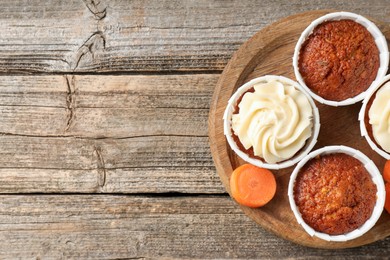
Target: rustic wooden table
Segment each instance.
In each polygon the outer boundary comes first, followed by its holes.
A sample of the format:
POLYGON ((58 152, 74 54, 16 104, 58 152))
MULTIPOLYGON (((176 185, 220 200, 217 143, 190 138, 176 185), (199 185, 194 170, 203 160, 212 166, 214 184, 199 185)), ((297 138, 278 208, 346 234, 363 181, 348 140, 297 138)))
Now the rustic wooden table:
POLYGON ((330 8, 355 12, 389 23, 390 2, 385 0, 371 1, 301 1, 297 0, 267 1, 183 1, 61 0, 41 1, 2 0, 1 4, 0 33, 0 148, 0 259, 47 259, 73 258, 110 259, 132 258, 297 258, 322 257, 385 258, 390 256, 389 238, 358 248, 335 250, 323 250, 303 247, 282 239, 264 230, 247 217, 225 192, 214 166, 209 149, 207 123, 210 100, 219 76, 234 51, 245 41, 263 27, 285 16, 309 10, 330 8))

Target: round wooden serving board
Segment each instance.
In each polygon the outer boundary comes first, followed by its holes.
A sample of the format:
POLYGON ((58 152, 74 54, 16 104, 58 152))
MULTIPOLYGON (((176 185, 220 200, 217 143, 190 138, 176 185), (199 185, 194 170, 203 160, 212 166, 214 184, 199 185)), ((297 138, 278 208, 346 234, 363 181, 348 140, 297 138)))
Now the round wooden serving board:
MULTIPOLYGON (((331 11, 313 11, 291 16, 281 20, 261 30, 239 48, 234 54, 224 70, 216 86, 211 105, 209 119, 209 136, 212 155, 219 175, 226 189, 230 194, 229 179, 233 169, 244 163, 230 148, 224 136, 223 129, 223 114, 229 98, 239 86, 254 78, 265 75, 282 75, 295 80, 292 64, 292 59, 295 45, 301 33, 313 20, 331 11)), ((255 209, 241 206, 242 210, 259 225, 285 239, 307 246, 319 248, 348 248, 368 244, 386 237, 390 235, 390 216, 385 210, 375 226, 363 236, 347 242, 328 242, 308 235, 297 222, 290 208, 287 193, 289 178, 295 166, 283 170, 273 171, 276 177, 278 185, 276 195, 270 203, 263 207, 255 209)), ((373 160, 381 171, 386 161, 373 151, 360 134, 358 119, 358 113, 362 103, 344 107, 331 107, 316 103, 319 109, 321 126, 320 133, 315 149, 328 145, 346 145, 360 150, 373 160)), ((375 21, 374 22, 389 40, 390 38, 390 25, 375 21)))

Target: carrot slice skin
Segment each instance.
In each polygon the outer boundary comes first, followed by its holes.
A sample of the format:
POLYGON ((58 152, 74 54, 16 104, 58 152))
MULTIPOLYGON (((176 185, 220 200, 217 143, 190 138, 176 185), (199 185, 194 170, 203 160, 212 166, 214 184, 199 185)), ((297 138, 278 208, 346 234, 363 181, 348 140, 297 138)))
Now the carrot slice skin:
POLYGON ((386 211, 390 214, 390 182, 387 182, 385 185, 386 195, 385 204, 384 208, 385 206, 386 211))
POLYGON ((239 203, 246 206, 251 207, 259 207, 263 206, 269 202, 274 196, 276 192, 276 181, 274 176, 272 172, 266 169, 261 168, 248 164, 244 164, 233 171, 230 181, 231 194, 234 199, 239 203))
POLYGON ((390 160, 387 160, 384 167, 383 174, 383 178, 386 182, 390 182, 390 160))

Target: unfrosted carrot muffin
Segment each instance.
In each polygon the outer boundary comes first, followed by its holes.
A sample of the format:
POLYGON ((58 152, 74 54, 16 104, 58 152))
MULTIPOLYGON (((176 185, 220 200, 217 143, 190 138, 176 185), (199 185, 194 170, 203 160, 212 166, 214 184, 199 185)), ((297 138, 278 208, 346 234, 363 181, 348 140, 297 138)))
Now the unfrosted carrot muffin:
POLYGON ((362 226, 371 216, 376 203, 377 188, 365 167, 360 161, 349 155, 342 153, 332 153, 318 156, 308 161, 299 171, 294 185, 293 192, 294 200, 304 221, 316 231, 332 235, 338 235, 350 232, 362 226))
POLYGON ((313 92, 324 99, 334 101, 340 101, 354 97, 368 89, 377 76, 380 63, 379 51, 374 39, 370 32, 362 25, 352 20, 346 19, 342 20, 334 20, 326 21, 318 25, 303 43, 299 53, 298 65, 299 71, 307 87, 313 92))

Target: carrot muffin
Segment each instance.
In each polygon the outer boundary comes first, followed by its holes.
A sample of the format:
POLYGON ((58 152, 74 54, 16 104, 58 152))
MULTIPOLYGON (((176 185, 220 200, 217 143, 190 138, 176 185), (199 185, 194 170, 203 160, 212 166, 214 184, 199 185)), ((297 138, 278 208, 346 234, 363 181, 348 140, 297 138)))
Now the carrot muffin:
POLYGON ((371 84, 376 78, 380 64, 379 50, 372 35, 364 26, 352 20, 344 19, 346 20, 332 20, 324 22, 318 25, 308 37, 302 45, 299 53, 298 64, 299 71, 306 85, 316 94, 327 100, 340 101, 354 97, 368 89, 371 84))
POLYGON ((381 149, 390 154, 390 82, 387 81, 372 95, 367 104, 365 112, 364 123, 366 127, 367 133, 371 140, 381 149))
POLYGON ((371 216, 376 203, 376 198, 377 188, 363 164, 358 160, 351 156, 343 153, 334 153, 316 157, 307 162, 300 170, 298 174, 294 185, 293 192, 294 200, 304 221, 316 231, 332 235, 338 235, 350 232, 362 226, 371 216))
POLYGON ((312 135, 313 123, 313 109, 308 98, 304 93, 288 83, 269 77, 268 79, 255 84, 237 99, 231 120, 232 136, 234 141, 241 151, 253 158, 259 159, 268 163, 272 164, 284 161, 292 157, 305 146, 306 142, 312 135))

